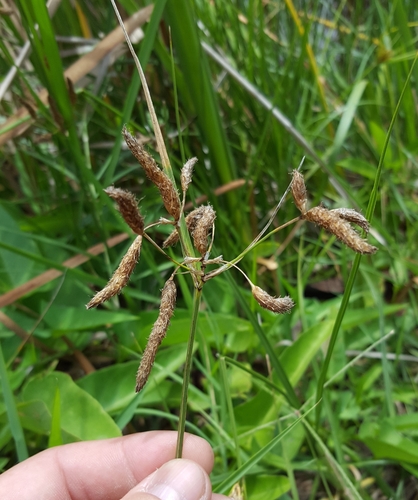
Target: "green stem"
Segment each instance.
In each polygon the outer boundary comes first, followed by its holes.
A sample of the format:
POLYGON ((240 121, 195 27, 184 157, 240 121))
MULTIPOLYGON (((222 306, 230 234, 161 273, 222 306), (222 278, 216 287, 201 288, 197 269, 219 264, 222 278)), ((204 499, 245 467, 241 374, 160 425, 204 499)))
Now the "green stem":
POLYGON ((178 428, 178 433, 176 451, 176 458, 181 458, 182 456, 183 445, 187 411, 187 406, 188 390, 190 379, 193 356, 194 339, 196 334, 197 322, 202 292, 202 288, 195 288, 194 292, 192 317, 185 364, 184 370, 181 401, 178 428))

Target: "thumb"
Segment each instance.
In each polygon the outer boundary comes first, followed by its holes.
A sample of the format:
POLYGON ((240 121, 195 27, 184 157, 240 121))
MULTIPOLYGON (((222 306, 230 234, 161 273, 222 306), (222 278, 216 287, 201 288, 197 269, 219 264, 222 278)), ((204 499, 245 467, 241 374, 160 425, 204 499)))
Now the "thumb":
POLYGON ((190 460, 182 459, 175 459, 166 463, 160 468, 143 480, 122 498, 123 500, 211 500, 212 496, 212 490, 210 481, 208 476, 204 469, 194 462, 190 460))

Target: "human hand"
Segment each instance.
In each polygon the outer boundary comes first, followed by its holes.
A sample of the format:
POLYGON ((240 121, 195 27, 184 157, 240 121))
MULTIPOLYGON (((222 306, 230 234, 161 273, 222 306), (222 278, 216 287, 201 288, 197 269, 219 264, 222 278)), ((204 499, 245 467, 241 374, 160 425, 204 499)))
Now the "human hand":
POLYGON ((175 455, 177 433, 169 431, 153 431, 113 439, 75 443, 48 449, 26 460, 0 475, 0 500, 158 500, 223 500, 228 498, 222 495, 213 494, 208 474, 213 468, 213 453, 208 443, 199 437, 188 434, 184 436, 183 459, 172 460, 175 455))

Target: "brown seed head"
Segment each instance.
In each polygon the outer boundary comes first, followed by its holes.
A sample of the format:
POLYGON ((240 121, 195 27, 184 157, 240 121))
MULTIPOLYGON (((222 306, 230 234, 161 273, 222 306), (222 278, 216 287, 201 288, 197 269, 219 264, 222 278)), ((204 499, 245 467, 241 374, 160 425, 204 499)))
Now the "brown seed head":
POLYGON ((299 171, 293 169, 291 185, 291 189, 295 204, 298 209, 302 214, 306 212, 307 194, 303 176, 299 171))
POLYGON ((254 297, 260 306, 273 312, 282 314, 290 312, 294 304, 293 300, 289 296, 275 298, 271 296, 265 291, 256 285, 252 285, 252 293, 254 297))
MULTIPOLYGON (((206 206, 200 206, 188 214, 185 219, 186 225, 190 234, 193 234, 195 228, 198 221, 202 216, 206 209, 206 206)), ((163 243, 163 248, 166 248, 175 244, 179 241, 179 234, 176 228, 172 232, 163 243)))
POLYGON ((367 233, 369 232, 370 228, 370 224, 366 218, 361 214, 353 209, 341 208, 331 210, 331 212, 338 214, 340 218, 357 225, 361 228, 367 233))
POLYGON ((86 306, 87 310, 99 305, 120 292, 127 284, 132 273, 139 258, 142 242, 142 236, 138 235, 121 261, 117 269, 106 286, 93 297, 86 306))
POLYGON ((187 191, 189 185, 192 181, 192 176, 194 165, 197 163, 198 159, 194 157, 188 160, 183 167, 181 171, 181 183, 182 191, 185 192, 187 191))
POLYGON ((112 187, 109 187, 103 191, 116 202, 119 210, 124 220, 135 233, 142 236, 144 229, 144 221, 139 211, 136 198, 131 192, 112 187))
POLYGON ((159 190, 165 207, 167 211, 176 221, 180 218, 181 208, 180 200, 177 191, 169 178, 158 166, 152 157, 124 127, 122 133, 128 146, 132 153, 143 168, 147 176, 156 186, 159 190))
POLYGON ((207 250, 208 246, 208 236, 209 232, 212 228, 214 221, 216 217, 216 214, 211 205, 206 205, 203 209, 202 213, 200 217, 197 221, 195 228, 192 234, 194 245, 195 247, 202 256, 204 256, 207 250))
POLYGON ((165 284, 162 292, 159 316, 154 324, 141 360, 141 362, 137 372, 136 381, 136 392, 139 392, 145 385, 149 377, 156 355, 158 348, 165 337, 175 306, 176 298, 176 287, 172 279, 169 279, 165 284))
POLYGON ((319 206, 311 209, 302 215, 303 219, 307 220, 316 224, 333 234, 350 248, 359 253, 364 254, 374 254, 378 249, 363 239, 360 236, 350 225, 348 221, 343 217, 341 217, 341 213, 333 210, 328 210, 323 207, 319 206))

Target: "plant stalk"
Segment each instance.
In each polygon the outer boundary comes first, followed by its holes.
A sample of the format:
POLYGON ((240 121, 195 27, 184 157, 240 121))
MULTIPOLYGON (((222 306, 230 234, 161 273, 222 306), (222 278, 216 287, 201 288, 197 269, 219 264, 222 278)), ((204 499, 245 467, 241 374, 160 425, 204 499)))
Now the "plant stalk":
POLYGON ((188 389, 189 385, 193 358, 193 353, 194 341, 196 333, 198 315, 200 307, 200 303, 202 294, 202 288, 195 288, 194 292, 192 318, 190 328, 190 333, 188 342, 186 358, 183 378, 182 393, 178 426, 178 433, 176 449, 176 458, 181 458, 182 454, 184 437, 187 412, 188 389))

